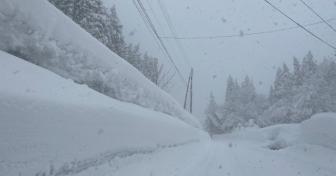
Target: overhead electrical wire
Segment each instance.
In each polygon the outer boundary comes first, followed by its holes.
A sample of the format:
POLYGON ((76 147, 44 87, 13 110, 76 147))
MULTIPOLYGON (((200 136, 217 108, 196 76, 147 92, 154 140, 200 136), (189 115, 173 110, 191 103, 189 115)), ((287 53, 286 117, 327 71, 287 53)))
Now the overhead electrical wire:
MULTIPOLYGON (((224 35, 200 36, 190 36, 184 37, 166 36, 160 36, 161 38, 165 39, 169 39, 186 40, 195 40, 208 39, 212 40, 213 39, 232 38, 237 37, 242 37, 242 35, 240 34, 226 34, 228 35, 224 35)), ((296 29, 301 28, 298 26, 294 26, 290 27, 280 28, 278 29, 268 30, 256 32, 244 33, 243 36, 250 36, 267 34, 279 32, 282 32, 296 29)), ((317 21, 319 22, 310 23, 303 26, 311 26, 320 24, 325 23, 322 21, 317 21)), ((333 21, 336 19, 332 18, 327 20, 325 21, 333 21)))
POLYGON ((310 6, 303 0, 298 0, 304 5, 312 12, 318 17, 330 28, 335 32, 336 32, 336 29, 329 23, 327 22, 329 21, 327 21, 320 15, 310 6))
MULTIPOLYGON (((133 0, 133 3, 137 10, 140 16, 145 24, 145 26, 154 39, 154 40, 158 46, 159 50, 165 55, 166 54, 159 42, 157 38, 152 31, 149 24, 145 18, 143 13, 136 1, 137 0, 133 0)), ((170 68, 167 73, 170 73, 171 68, 170 68)), ((171 75, 173 76, 172 77, 174 76, 176 72, 175 68, 174 71, 175 69, 175 73, 171 75)), ((171 77, 170 79, 172 79, 171 77)))
POLYGON ((160 38, 158 33, 154 25, 147 12, 145 8, 140 0, 133 0, 137 9, 138 9, 140 15, 142 16, 145 23, 149 24, 149 26, 151 30, 154 34, 158 41, 161 47, 163 48, 164 52, 167 56, 170 61, 173 65, 182 81, 186 84, 188 83, 182 74, 182 73, 177 66, 171 55, 168 50, 161 38, 160 38))
MULTIPOLYGON (((172 35, 175 37, 177 36, 176 28, 174 26, 174 24, 173 24, 168 11, 165 5, 161 0, 157 0, 159 5, 159 7, 169 28, 172 35)), ((184 61, 190 66, 188 67, 192 67, 188 56, 183 46, 179 40, 175 39, 176 46, 177 46, 179 50, 182 54, 184 61)))
POLYGON ((311 31, 309 30, 289 16, 277 7, 267 0, 263 0, 272 7, 281 14, 290 20, 301 28, 309 34, 321 42, 333 49, 336 50, 336 47, 331 44, 318 36, 311 31))
POLYGON ((137 0, 133 0, 133 3, 137 10, 140 16, 144 22, 145 24, 145 26, 154 39, 157 44, 160 51, 164 54, 166 53, 163 50, 163 49, 155 35, 151 32, 151 29, 149 24, 145 18, 143 13, 142 11, 138 5, 136 1, 137 0))
POLYGON ((146 0, 146 2, 148 5, 149 9, 151 13, 154 18, 155 21, 159 28, 163 28, 161 24, 159 19, 158 18, 158 14, 157 16, 156 12, 152 6, 152 5, 149 0, 146 0))

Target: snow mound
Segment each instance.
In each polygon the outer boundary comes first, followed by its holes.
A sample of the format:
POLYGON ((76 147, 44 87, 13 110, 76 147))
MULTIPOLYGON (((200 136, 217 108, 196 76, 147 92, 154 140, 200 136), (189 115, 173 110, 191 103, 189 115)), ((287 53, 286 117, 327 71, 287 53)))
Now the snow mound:
POLYGON ((85 84, 99 92, 122 101, 133 103, 151 109, 165 113, 179 118, 185 122, 194 126, 200 127, 199 123, 193 116, 186 112, 178 102, 168 94, 160 89, 145 77, 136 69, 121 58, 111 51, 52 5, 47 0, 1 0, 0 5, 0 49, 33 63, 48 69, 63 77, 71 79, 78 83, 85 84))
POLYGON ((220 135, 219 138, 226 137, 224 138, 236 139, 255 142, 264 144, 262 146, 271 150, 280 150, 288 147, 302 145, 315 145, 320 147, 324 147, 329 149, 336 150, 336 113, 321 113, 315 115, 310 119, 306 120, 299 124, 283 124, 275 125, 263 128, 244 128, 233 132, 233 133, 224 135, 220 135))
POLYGON ((310 119, 305 121, 301 124, 302 140, 307 143, 315 145, 319 145, 325 147, 336 150, 336 113, 324 113, 315 115, 310 119))
POLYGON ((67 80, 49 71, 8 54, 0 50, 0 140, 0 175, 8 176, 27 175, 60 175, 75 174, 107 163, 115 159, 140 154, 151 153, 161 149, 175 147, 206 139, 206 135, 198 129, 191 126, 175 118, 159 112, 149 110, 133 104, 118 101, 97 92, 84 85, 75 84, 72 80, 67 80))

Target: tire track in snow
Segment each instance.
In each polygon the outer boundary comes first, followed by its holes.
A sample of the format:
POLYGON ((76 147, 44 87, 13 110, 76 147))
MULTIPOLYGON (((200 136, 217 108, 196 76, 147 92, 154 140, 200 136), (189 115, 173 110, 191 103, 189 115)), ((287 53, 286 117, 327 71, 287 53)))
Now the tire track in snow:
POLYGON ((81 160, 76 160, 66 163, 65 163, 60 167, 56 169, 51 165, 48 171, 40 171, 35 174, 35 176, 64 176, 76 174, 80 173, 88 169, 106 164, 117 158, 125 158, 130 157, 136 155, 143 155, 150 154, 166 149, 178 147, 198 142, 200 141, 196 139, 193 140, 191 140, 179 143, 164 145, 157 145, 156 147, 146 148, 130 149, 126 149, 122 151, 115 152, 108 152, 102 153, 97 156, 94 157, 81 160))

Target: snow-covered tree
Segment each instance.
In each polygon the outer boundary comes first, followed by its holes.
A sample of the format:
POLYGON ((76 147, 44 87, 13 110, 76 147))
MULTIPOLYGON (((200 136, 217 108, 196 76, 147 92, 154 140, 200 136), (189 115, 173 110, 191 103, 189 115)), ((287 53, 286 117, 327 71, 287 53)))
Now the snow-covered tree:
POLYGON ((106 45, 113 51, 123 58, 126 58, 127 46, 126 42, 125 44, 123 33, 122 30, 122 26, 116 11, 116 6, 113 6, 109 11, 107 15, 107 18, 105 24, 105 33, 106 33, 108 37, 106 38, 108 39, 106 45))
POLYGON ((292 92, 291 92, 294 85, 294 79, 292 74, 289 70, 288 66, 285 64, 283 64, 283 67, 278 69, 275 80, 274 85, 274 92, 273 92, 275 97, 272 98, 275 98, 277 100, 288 97, 292 95, 292 92))
POLYGON ((298 86, 302 85, 303 77, 302 69, 301 64, 297 58, 295 56, 293 59, 293 69, 294 69, 293 73, 294 79, 293 77, 296 86, 298 86))
POLYGON ((239 95, 238 91, 239 89, 239 85, 235 79, 234 81, 231 75, 230 75, 227 80, 226 94, 225 99, 225 109, 227 109, 227 111, 235 111, 238 105, 237 104, 238 97, 239 95))
POLYGON ((74 6, 74 2, 76 1, 73 0, 49 0, 50 2, 65 14, 70 17, 72 18, 74 6))
POLYGON ((206 116, 205 123, 205 128, 209 133, 211 135, 215 134, 219 134, 223 132, 221 128, 221 124, 218 115, 218 106, 215 100, 215 98, 212 92, 211 91, 209 98, 209 103, 207 107, 205 112, 206 116))
POLYGON ((263 121, 266 125, 281 123, 293 123, 300 122, 310 117, 315 113, 324 112, 336 112, 336 98, 335 100, 336 89, 335 85, 336 79, 336 66, 334 61, 328 60, 323 61, 321 64, 317 64, 314 60, 311 51, 302 59, 302 64, 295 57, 293 60, 293 74, 284 66, 278 70, 273 87, 270 92, 269 99, 271 105, 264 113, 262 117, 263 121))
POLYGON ((302 65, 302 71, 303 77, 304 79, 308 79, 312 77, 312 75, 314 75, 315 74, 317 69, 317 65, 313 59, 313 56, 311 52, 309 51, 307 55, 303 58, 302 65))
POLYGON ((266 99, 262 96, 257 94, 252 80, 247 76, 245 78, 240 84, 229 75, 227 82, 227 86, 226 93, 225 102, 223 106, 218 106, 217 113, 217 117, 219 117, 219 123, 215 123, 221 125, 216 129, 221 129, 222 132, 228 132, 239 126, 244 126, 249 125, 251 121, 258 121, 258 116, 262 113, 265 108, 266 103, 266 99))
POLYGON ((110 49, 128 62, 144 74, 146 77, 159 86, 164 89, 167 88, 172 76, 176 74, 170 74, 167 72, 163 73, 163 66, 158 63, 158 58, 150 56, 151 55, 141 53, 139 45, 129 44, 125 42, 122 30, 122 25, 120 20, 118 16, 116 6, 114 6, 109 9, 103 6, 102 0, 48 0, 53 4, 65 14, 71 18, 75 22, 88 32, 94 37, 110 49))

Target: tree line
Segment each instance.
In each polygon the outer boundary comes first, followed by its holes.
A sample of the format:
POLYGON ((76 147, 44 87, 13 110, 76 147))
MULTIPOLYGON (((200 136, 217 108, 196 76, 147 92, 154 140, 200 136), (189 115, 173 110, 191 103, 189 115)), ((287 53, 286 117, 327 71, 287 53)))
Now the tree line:
POLYGON ((336 112, 336 62, 331 59, 325 59, 319 63, 315 61, 311 51, 301 61, 294 57, 293 60, 293 71, 285 63, 277 69, 273 85, 270 88, 269 96, 258 94, 255 89, 252 79, 247 76, 241 83, 229 76, 227 80, 225 103, 221 105, 217 104, 213 95, 210 95, 210 100, 206 112, 206 128, 210 133, 215 134, 229 132, 236 128, 243 126, 247 126, 256 125, 262 127, 283 123, 298 123, 309 118, 316 113, 327 112, 336 112))
POLYGON ((139 44, 127 43, 124 38, 123 31, 123 27, 117 13, 116 5, 110 8, 105 7, 101 0, 49 0, 51 3, 98 40, 112 51, 131 64, 146 76, 151 81, 163 89, 167 88, 169 82, 176 73, 164 72, 163 65, 159 63, 159 59, 146 53, 141 53, 139 44))

